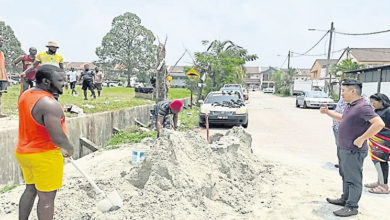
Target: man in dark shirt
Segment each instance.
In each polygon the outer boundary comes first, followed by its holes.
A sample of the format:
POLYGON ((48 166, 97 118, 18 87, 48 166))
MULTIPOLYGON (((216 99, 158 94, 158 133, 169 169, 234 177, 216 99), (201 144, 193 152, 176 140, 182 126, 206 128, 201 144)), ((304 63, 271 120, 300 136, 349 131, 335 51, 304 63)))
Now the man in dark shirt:
POLYGON ((84 70, 81 74, 81 77, 83 81, 82 84, 82 89, 84 93, 84 100, 88 100, 87 95, 87 90, 88 88, 91 92, 93 98, 96 99, 96 96, 94 90, 94 85, 93 81, 94 73, 93 71, 89 69, 89 65, 87 64, 84 65, 84 70))
POLYGON ((164 127, 164 128, 169 126, 170 124, 170 115, 173 115, 173 127, 176 131, 178 119, 178 114, 182 109, 183 105, 182 101, 178 100, 171 101, 167 100, 165 101, 161 101, 157 103, 154 107, 154 119, 156 122, 155 127, 156 125, 156 129, 158 136, 159 136, 161 128, 164 127))
POLYGON ((348 105, 343 114, 338 113, 333 111, 329 111, 326 105, 320 109, 321 113, 326 114, 336 120, 340 121, 338 138, 340 149, 339 153, 340 159, 340 173, 342 177, 343 185, 343 193, 339 199, 333 199, 327 198, 327 201, 332 204, 343 206, 345 208, 332 212, 337 216, 346 217, 358 214, 358 202, 360 199, 362 191, 362 176, 363 162, 368 150, 367 139, 373 136, 377 133, 384 127, 384 123, 380 117, 375 113, 370 105, 365 102, 361 95, 362 87, 362 83, 353 79, 345 79, 342 83, 342 96, 344 100, 348 105))

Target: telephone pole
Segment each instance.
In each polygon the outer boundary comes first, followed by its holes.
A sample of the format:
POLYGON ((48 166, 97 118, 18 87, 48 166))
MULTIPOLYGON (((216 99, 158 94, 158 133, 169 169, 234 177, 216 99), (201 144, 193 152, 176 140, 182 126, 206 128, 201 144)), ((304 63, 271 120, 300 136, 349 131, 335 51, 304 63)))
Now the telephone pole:
POLYGON ((330 73, 329 72, 330 58, 331 54, 332 40, 334 30, 334 26, 332 21, 331 23, 331 27, 329 31, 330 35, 328 51, 327 58, 326 72, 325 76, 327 76, 329 73, 329 95, 332 95, 332 77, 330 73))
POLYGON ((290 69, 290 62, 291 52, 289 49, 288 56, 288 69, 290 69))

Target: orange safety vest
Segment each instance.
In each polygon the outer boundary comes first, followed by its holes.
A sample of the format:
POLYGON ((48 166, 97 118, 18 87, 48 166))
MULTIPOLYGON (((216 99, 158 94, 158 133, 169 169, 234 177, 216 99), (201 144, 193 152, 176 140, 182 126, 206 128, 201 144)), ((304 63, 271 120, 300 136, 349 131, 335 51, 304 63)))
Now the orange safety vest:
MULTIPOLYGON (((31 112, 36 104, 41 98, 46 97, 54 98, 52 94, 48 92, 44 91, 36 91, 33 89, 29 89, 23 93, 20 97, 18 104, 19 118, 19 123, 18 142, 16 148, 16 152, 22 154, 39 153, 51 150, 60 149, 51 139, 47 130, 45 126, 43 126, 36 121, 33 117, 31 112)), ((65 124, 65 116, 61 120, 61 126, 65 134, 67 134, 67 130, 65 124)))
POLYGON ((0 81, 8 81, 8 77, 6 73, 5 63, 5 59, 4 54, 1 50, 0 53, 0 81))

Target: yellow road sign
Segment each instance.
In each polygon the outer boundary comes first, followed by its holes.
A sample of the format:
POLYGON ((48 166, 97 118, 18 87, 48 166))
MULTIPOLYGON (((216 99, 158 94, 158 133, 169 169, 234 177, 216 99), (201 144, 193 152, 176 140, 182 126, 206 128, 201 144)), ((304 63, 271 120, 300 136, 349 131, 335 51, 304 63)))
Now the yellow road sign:
POLYGON ((187 78, 191 79, 195 79, 199 78, 200 75, 199 72, 198 72, 193 68, 190 69, 190 70, 186 72, 186 74, 187 78))

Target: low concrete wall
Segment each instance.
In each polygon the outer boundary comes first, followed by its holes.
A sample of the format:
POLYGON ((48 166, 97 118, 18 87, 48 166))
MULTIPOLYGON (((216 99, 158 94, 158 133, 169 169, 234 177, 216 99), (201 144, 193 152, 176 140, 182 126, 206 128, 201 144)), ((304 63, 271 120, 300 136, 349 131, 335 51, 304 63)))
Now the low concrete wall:
MULTIPOLYGON (((81 117, 73 118, 68 118, 66 122, 69 137, 75 148, 74 151, 74 158, 79 158, 80 150, 80 137, 84 137, 90 140, 98 146, 101 147, 112 137, 112 131, 114 127, 121 129, 125 129, 125 128, 135 124, 135 119, 146 124, 149 122, 149 111, 154 105, 145 105, 143 106, 139 106, 119 111, 98 113, 81 117)), ((14 152, 17 141, 18 131, 17 127, 4 130, 0 130, 0 185, 7 185, 15 183, 22 183, 22 178, 20 170, 14 156, 14 152)), ((83 147, 82 157, 92 152, 85 147, 83 147)), ((189 106, 189 99, 182 99, 184 106, 189 106)))

